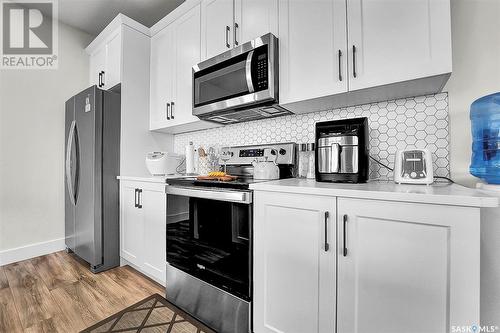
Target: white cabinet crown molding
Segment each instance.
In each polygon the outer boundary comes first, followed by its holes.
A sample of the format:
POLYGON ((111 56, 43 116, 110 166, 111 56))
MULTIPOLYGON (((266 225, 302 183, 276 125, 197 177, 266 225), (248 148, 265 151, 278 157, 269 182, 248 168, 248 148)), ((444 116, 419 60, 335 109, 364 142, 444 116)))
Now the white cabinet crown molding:
POLYGON ((122 25, 126 25, 131 28, 147 36, 151 36, 150 29, 138 22, 130 18, 125 15, 120 13, 102 30, 99 34, 85 49, 86 53, 90 55, 94 53, 96 49, 100 47, 102 43, 108 40, 111 36, 115 34, 115 31, 119 29, 122 25))
POLYGON ((155 24, 149 29, 149 35, 152 37, 179 18, 194 7, 201 3, 201 0, 187 0, 155 24))

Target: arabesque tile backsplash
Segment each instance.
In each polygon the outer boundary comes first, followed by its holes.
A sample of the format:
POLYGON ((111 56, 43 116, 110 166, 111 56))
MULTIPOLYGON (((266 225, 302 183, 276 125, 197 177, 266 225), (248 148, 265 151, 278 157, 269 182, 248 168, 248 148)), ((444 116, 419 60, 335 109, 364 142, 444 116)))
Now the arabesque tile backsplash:
MULTIPOLYGON (((402 99, 298 115, 293 115, 229 125, 222 127, 174 135, 174 151, 183 155, 185 145, 192 141, 196 147, 219 147, 282 142, 294 142, 299 143, 314 142, 315 122, 358 117, 368 117, 370 130, 370 155, 382 162, 393 166, 396 150, 408 147, 429 148, 433 155, 434 171, 437 176, 449 176, 449 135, 448 96, 446 92, 438 94, 402 99)), ((375 163, 370 163, 370 179, 379 178, 383 179, 392 178, 391 172, 375 163)))

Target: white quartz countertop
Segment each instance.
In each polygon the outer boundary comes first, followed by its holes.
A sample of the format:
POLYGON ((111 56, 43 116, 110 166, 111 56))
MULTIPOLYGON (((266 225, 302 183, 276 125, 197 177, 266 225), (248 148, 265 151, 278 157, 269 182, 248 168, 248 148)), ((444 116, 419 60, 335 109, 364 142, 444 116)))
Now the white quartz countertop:
POLYGON ((166 183, 168 179, 180 178, 187 177, 193 177, 192 175, 188 176, 180 174, 173 174, 175 175, 157 176, 149 176, 151 177, 143 176, 118 176, 117 179, 121 180, 132 181, 143 182, 162 183, 166 183))
POLYGON ((389 181, 374 181, 363 184, 346 184, 317 182, 314 180, 293 178, 274 181, 264 182, 251 184, 249 187, 255 191, 266 191, 342 197, 409 202, 448 205, 476 207, 497 207, 499 204, 499 200, 496 196, 491 196, 481 191, 468 188, 456 184, 438 183, 429 186, 425 185, 399 185, 389 181))

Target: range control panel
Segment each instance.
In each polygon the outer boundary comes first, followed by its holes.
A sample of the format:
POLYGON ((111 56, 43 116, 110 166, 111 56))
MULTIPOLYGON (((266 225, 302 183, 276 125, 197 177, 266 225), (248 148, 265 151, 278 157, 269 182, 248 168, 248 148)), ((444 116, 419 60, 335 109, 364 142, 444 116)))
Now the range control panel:
MULTIPOLYGON (((295 151, 296 143, 283 143, 281 144, 274 144, 255 146, 250 146, 228 147, 222 148, 222 152, 227 152, 231 156, 227 163, 229 165, 249 165, 256 160, 262 160, 266 158, 273 160, 276 155, 277 164, 295 164, 295 151)), ((224 163, 221 159, 220 163, 223 165, 224 163)))

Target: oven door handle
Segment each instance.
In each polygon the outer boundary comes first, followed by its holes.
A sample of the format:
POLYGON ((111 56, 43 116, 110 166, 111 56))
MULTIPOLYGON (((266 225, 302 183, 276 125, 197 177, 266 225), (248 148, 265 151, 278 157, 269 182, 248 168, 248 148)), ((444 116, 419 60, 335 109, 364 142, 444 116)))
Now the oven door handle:
POLYGON ((220 191, 206 190, 186 188, 182 187, 170 186, 166 186, 166 194, 190 197, 222 201, 239 203, 250 204, 252 203, 252 192, 226 191, 220 191))
POLYGON ((253 50, 248 53, 246 61, 246 69, 245 67, 246 75, 246 80, 249 92, 250 93, 254 93, 255 91, 252 80, 252 75, 251 71, 252 61, 254 51, 253 50))

